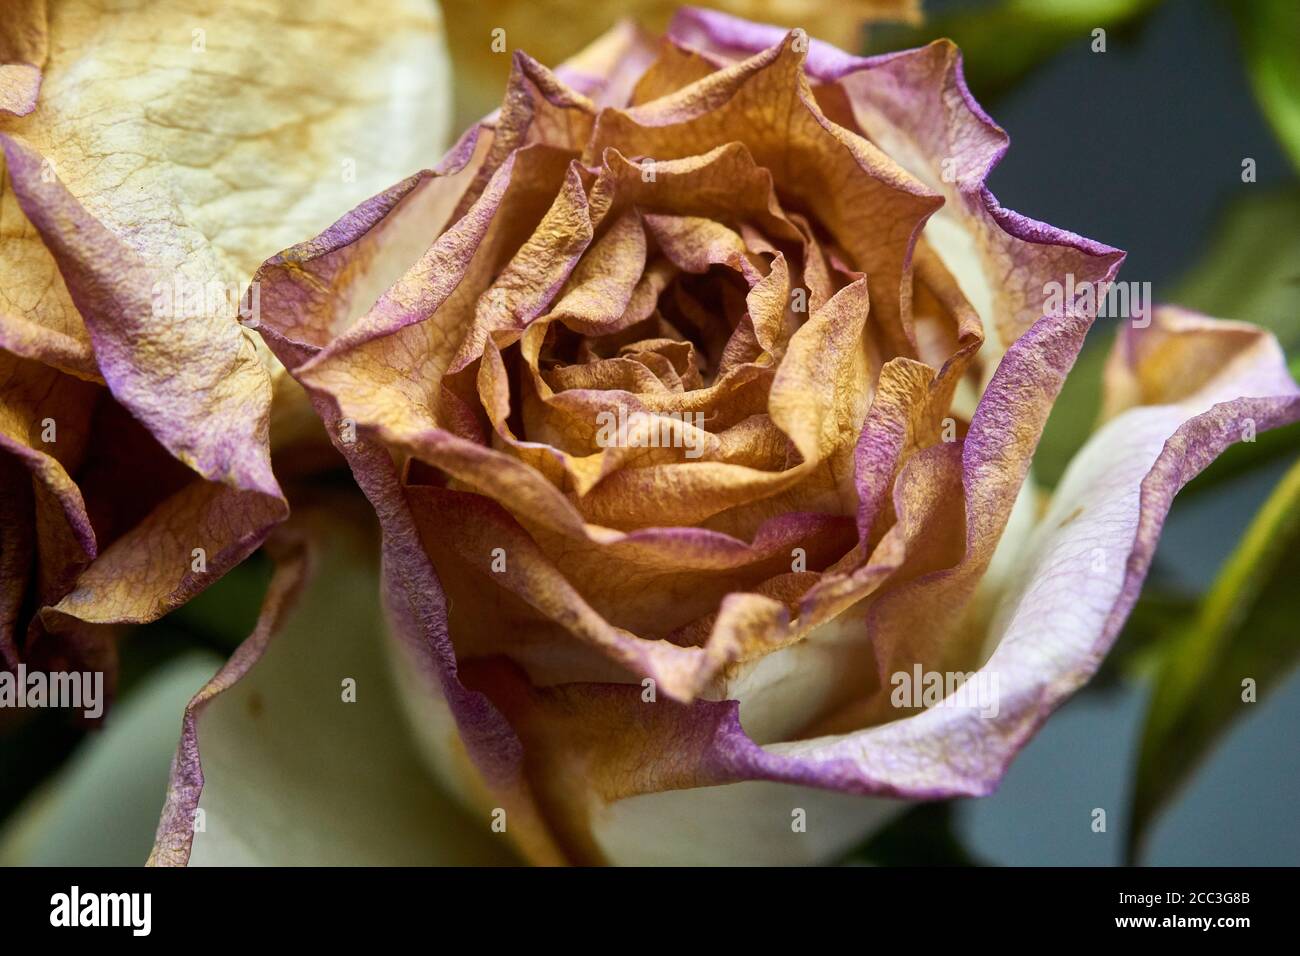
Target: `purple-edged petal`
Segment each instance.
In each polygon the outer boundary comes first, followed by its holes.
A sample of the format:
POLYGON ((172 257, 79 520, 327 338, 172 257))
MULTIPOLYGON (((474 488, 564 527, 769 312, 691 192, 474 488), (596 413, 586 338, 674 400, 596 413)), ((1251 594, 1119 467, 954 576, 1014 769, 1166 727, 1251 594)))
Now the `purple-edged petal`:
MULTIPOLYGON (((1072 275, 1079 286, 1112 278, 1121 258, 1119 251, 1002 208, 983 183, 1008 149, 1009 139, 973 99, 962 76, 960 53, 950 41, 936 41, 927 47, 874 57, 858 57, 812 39, 808 44, 806 69, 811 79, 842 87, 854 123, 891 158, 928 187, 943 195, 945 203, 927 223, 923 238, 935 248, 983 320, 989 344, 981 355, 990 373, 1002 351, 1044 315, 1045 284, 1072 275)), ((740 59, 780 41, 785 31, 701 9, 687 8, 679 12, 668 32, 677 41, 725 59, 740 59)))
MULTIPOLYGON (((644 31, 662 31, 679 6, 671 0, 630 0, 617 4, 593 4, 578 0, 531 0, 493 5, 469 0, 443 0, 457 82, 457 120, 465 126, 494 109, 510 68, 505 51, 522 47, 546 64, 566 60, 567 79, 586 92, 609 86, 619 87, 620 77, 640 75, 653 55, 654 39, 644 31)), ((876 21, 919 22, 921 15, 920 0, 800 0, 775 4, 761 0, 718 0, 717 6, 739 16, 756 16, 807 29, 812 34, 851 47, 859 43, 863 29, 876 21)))
MULTIPOLYGON (((21 508, 41 580, 59 578, 63 588, 42 588, 33 605, 43 609, 25 640, 35 644, 46 630, 71 647, 82 642, 84 623, 152 620, 186 600, 251 552, 287 510, 270 465, 269 429, 272 383, 282 372, 254 334, 260 303, 252 272, 270 253, 325 225, 349 205, 416 168, 443 143, 448 121, 447 71, 438 9, 415 0, 387 0, 378 10, 330 0, 302 6, 276 0, 219 9, 192 2, 110 12, 86 0, 51 5, 22 2, 6 7, 0 61, 23 58, 43 68, 39 108, 20 118, 0 112, 0 349, 46 369, 51 386, 11 429, 9 452, 30 471, 32 491, 16 488, 13 508, 21 508), (75 583, 56 568, 74 563, 55 548, 60 519, 80 537, 80 564, 95 559, 75 583), (35 439, 46 417, 57 420, 58 444, 35 439), (75 491, 84 499, 87 517, 77 525, 75 491)), ((17 561, 0 584, 0 642, 7 660, 23 640, 14 609, 30 598, 17 561)))
POLYGON ((173 275, 150 264, 144 253, 113 232, 86 209, 56 177, 43 176, 43 159, 28 143, 10 135, 2 139, 10 178, 23 209, 56 261, 90 336, 96 358, 112 393, 177 457, 205 478, 279 497, 279 490, 271 473, 266 435, 271 383, 252 342, 232 316, 211 315, 155 315, 156 290, 166 288, 173 275))
MULTIPOLYGON (((1017 752, 1052 711, 1095 672, 1136 599, 1175 492, 1231 443, 1300 418, 1300 390, 1290 378, 1275 339, 1260 330, 1164 308, 1149 330, 1128 330, 1112 359, 1112 384, 1155 364, 1176 373, 1176 358, 1216 349, 1231 360, 1166 403, 1131 404, 1100 429, 1074 461, 1042 518, 1004 577, 1014 585, 1000 598, 977 674, 997 695, 978 704, 949 701, 910 716, 849 733, 758 746, 740 722, 744 701, 647 704, 636 687, 592 684, 534 688, 507 670, 481 668, 477 680, 502 705, 547 774, 535 781, 548 805, 565 810, 551 819, 563 841, 583 858, 620 862, 664 860, 664 841, 683 837, 681 816, 702 806, 710 833, 694 835, 721 859, 754 862, 765 858, 755 844, 787 841, 792 814, 804 810, 811 835, 820 802, 806 787, 866 795, 918 799, 985 795, 994 789, 1017 752), (795 786, 757 788, 752 780, 795 786)), ((845 848, 852 834, 838 831, 828 806, 823 841, 792 842, 786 860, 845 848)), ((857 811, 868 815, 875 805, 867 801, 857 811)))

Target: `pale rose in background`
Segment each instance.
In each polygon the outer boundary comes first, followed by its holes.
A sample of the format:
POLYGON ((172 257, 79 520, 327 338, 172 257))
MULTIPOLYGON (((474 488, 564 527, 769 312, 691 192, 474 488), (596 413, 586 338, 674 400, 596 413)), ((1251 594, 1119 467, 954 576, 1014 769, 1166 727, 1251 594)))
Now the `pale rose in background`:
POLYGON ((81 0, 21 0, 0 11, 0 548, 0 665, 11 669, 21 660, 52 668, 71 660, 113 671, 111 625, 151 621, 182 604, 252 552, 289 510, 271 466, 272 401, 286 442, 294 440, 294 385, 254 334, 256 297, 240 298, 261 260, 414 167, 445 143, 449 118, 446 64, 438 10, 418 0, 396 0, 363 8, 333 0, 249 3, 224 8, 205 3, 136 4, 114 9, 81 0))

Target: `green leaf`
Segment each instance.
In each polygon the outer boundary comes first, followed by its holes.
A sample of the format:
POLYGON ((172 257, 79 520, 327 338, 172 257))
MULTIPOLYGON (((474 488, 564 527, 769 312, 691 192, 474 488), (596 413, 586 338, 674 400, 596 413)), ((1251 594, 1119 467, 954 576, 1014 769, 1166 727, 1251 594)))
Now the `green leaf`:
POLYGON ((163 619, 163 623, 189 631, 204 638, 216 649, 228 652, 233 651, 254 628, 271 575, 271 563, 262 552, 258 551, 228 572, 217 582, 163 619))
POLYGON ((1300 188, 1264 189, 1243 185, 1244 195, 1232 204, 1215 228, 1211 245, 1174 288, 1171 299, 1184 306, 1214 316, 1250 322, 1272 330, 1289 354, 1300 348, 1300 188))
POLYGON ((1300 41, 1300 5, 1293 0, 1238 0, 1230 5, 1237 22, 1247 69, 1257 101, 1294 166, 1300 171, 1300 58, 1297 54, 1297 45, 1300 41))
MULTIPOLYGON (((1259 190, 1252 186, 1227 211, 1208 250, 1186 274, 1170 297, 1176 303, 1212 316, 1250 322, 1273 331, 1289 358, 1292 376, 1300 376, 1300 189, 1259 190)), ((1187 498, 1300 449, 1300 424, 1260 434, 1254 442, 1236 442, 1209 468, 1190 483, 1181 494, 1187 498)))
POLYGON ((1295 625, 1297 609, 1294 569, 1300 565, 1300 464, 1299 460, 1285 474, 1254 519, 1203 602, 1194 622, 1177 637, 1158 672, 1144 730, 1134 789, 1128 847, 1130 859, 1136 858, 1149 825, 1224 731, 1252 703, 1243 702, 1245 680, 1251 679, 1260 695, 1274 688, 1300 654, 1300 636, 1295 625))

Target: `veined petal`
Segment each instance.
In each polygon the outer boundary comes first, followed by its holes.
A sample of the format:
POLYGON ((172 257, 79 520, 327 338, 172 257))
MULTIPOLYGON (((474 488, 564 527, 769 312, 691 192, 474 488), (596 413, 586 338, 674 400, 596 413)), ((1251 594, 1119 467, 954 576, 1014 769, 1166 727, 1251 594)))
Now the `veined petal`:
POLYGON ((10 179, 22 207, 59 265, 72 299, 87 328, 98 363, 114 396, 178 458, 205 478, 273 496, 280 494, 270 469, 267 435, 270 380, 253 344, 233 317, 215 314, 199 316, 156 315, 155 291, 168 285, 167 273, 150 265, 143 251, 133 248, 91 214, 56 177, 42 176, 43 160, 26 141, 11 135, 2 137, 10 179))
MULTIPOLYGON (((49 576, 59 509, 75 517, 74 491, 86 500, 81 564, 95 559, 75 585, 49 592, 29 642, 44 628, 70 638, 85 623, 151 620, 187 599, 253 550, 287 510, 270 465, 268 434, 273 377, 283 374, 256 336, 260 290, 247 284, 268 254, 327 224, 349 205, 417 168, 441 147, 448 123, 447 72, 438 8, 413 0, 387 0, 379 11, 331 0, 297 4, 268 0, 217 10, 196 1, 110 12, 86 0, 53 3, 23 2, 5 7, 0 96, 11 93, 9 64, 20 61, 42 68, 39 106, 22 117, 0 113, 4 174, 0 194, 0 348, 56 373, 38 417, 15 427, 32 435, 44 416, 56 419, 60 442, 9 449, 30 467, 37 509, 25 512, 40 533, 42 578, 49 576), (122 449, 144 452, 152 480, 126 494, 121 469, 144 468, 122 449), (59 489, 51 454, 72 487, 59 489)), ((11 593, 26 586, 7 574, 0 603, 6 657, 12 650, 11 593)))
POLYGON ((637 834, 671 834, 660 813, 691 804, 689 789, 676 798, 637 795, 702 787, 702 806, 726 806, 725 820, 711 821, 710 845, 734 848, 757 838, 774 839, 796 809, 812 806, 798 787, 752 794, 723 785, 760 780, 876 796, 923 799, 991 793, 1014 755, 1058 704, 1092 676, 1135 601, 1174 493, 1229 444, 1250 433, 1300 419, 1300 390, 1289 377, 1280 349, 1268 333, 1163 308, 1150 329, 1128 331, 1111 362, 1114 369, 1155 362, 1196 353, 1196 346, 1230 348, 1239 358, 1166 403, 1130 406, 1105 425, 1081 451, 1005 580, 1016 584, 1000 599, 979 675, 992 683, 994 715, 971 706, 940 706, 851 733, 759 745, 739 722, 737 701, 649 705, 636 688, 589 684, 537 689, 502 669, 476 671, 477 684, 503 706, 530 752, 546 754, 542 766, 571 768, 535 785, 555 791, 542 801, 561 815, 551 823, 579 859, 646 861, 657 857, 637 834))

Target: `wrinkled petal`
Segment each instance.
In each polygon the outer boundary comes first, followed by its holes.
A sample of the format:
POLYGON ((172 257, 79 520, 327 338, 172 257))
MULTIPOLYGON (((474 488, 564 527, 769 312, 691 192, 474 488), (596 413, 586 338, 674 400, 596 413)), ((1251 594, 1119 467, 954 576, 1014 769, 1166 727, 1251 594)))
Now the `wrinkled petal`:
POLYGON ((98 364, 112 393, 170 452, 205 478, 277 497, 280 492, 271 473, 266 431, 271 383, 251 341, 235 320, 218 315, 160 322, 154 310, 155 290, 166 286, 168 274, 147 262, 147 251, 135 249, 97 219, 55 178, 42 177, 42 158, 21 138, 6 135, 3 142, 10 179, 21 206, 59 265, 68 290, 88 331, 98 364))
POLYGON ((1044 522, 1029 467, 1044 424, 1094 318, 1095 301, 1052 302, 1049 288, 1110 283, 1123 253, 1001 208, 983 184, 1008 141, 969 96, 951 43, 868 60, 720 14, 686 10, 652 57, 641 34, 622 27, 555 72, 516 52, 504 103, 435 168, 372 198, 320 235, 268 261, 258 274, 274 307, 262 334, 303 385, 380 516, 384 539, 386 604, 404 674, 403 690, 425 760, 475 806, 506 809, 515 845, 535 861, 654 861, 690 841, 739 860, 825 858, 909 799, 988 793, 1020 746, 1062 698, 1086 680, 1126 614, 1172 491, 1227 443, 1202 443, 1184 466, 1175 449, 1235 402, 1268 427, 1294 416, 1295 391, 1273 346, 1248 329, 1210 323, 1196 346, 1168 313, 1112 367, 1111 415, 1159 418, 1157 430, 1116 429, 1132 445, 1104 450, 1080 491, 1085 510, 1044 522), (1121 528, 1101 549, 1097 612, 1069 639, 1043 647, 1035 621, 1071 606, 1063 584, 1089 571, 1051 529, 1100 537, 1121 528), (959 705, 895 707, 890 678, 912 668, 996 678, 992 716, 959 705), (710 807, 727 822, 719 834, 691 841, 680 807, 710 807), (613 415, 627 433, 611 441, 599 419, 613 415), (1123 508, 1122 521, 1087 496, 1102 494, 1123 508), (799 813, 808 816, 808 840, 790 840, 799 813))
POLYGON ((391 0, 382 16, 331 0, 289 5, 271 0, 217 12, 194 2, 108 13, 93 3, 71 0, 50 6, 29 1, 6 7, 0 61, 8 96, 9 63, 20 60, 41 67, 39 107, 18 118, 0 114, 0 328, 5 450, 30 473, 29 491, 7 465, 3 477, 32 532, 20 529, 34 572, 15 559, 0 586, 0 647, 7 662, 47 630, 73 646, 87 636, 83 625, 151 620, 182 603, 251 552, 287 511, 270 463, 269 435, 273 380, 282 374, 254 334, 260 298, 248 279, 269 253, 326 224, 341 210, 420 165, 447 132, 446 70, 437 9, 412 0, 391 0), (25 639, 15 611, 33 581, 40 616, 25 639), (46 421, 57 425, 57 442, 42 438, 46 421), (260 43, 229 42, 254 34, 260 43))
MULTIPOLYGON (((544 63, 567 61, 568 80, 588 93, 623 76, 639 77, 653 56, 653 42, 630 25, 623 29, 615 22, 625 17, 647 30, 660 31, 666 26, 678 5, 668 0, 641 0, 613 5, 590 4, 582 0, 512 0, 506 3, 483 4, 468 0, 443 0, 458 83, 457 121, 465 126, 497 107, 497 92, 503 87, 510 69, 506 51, 522 46, 544 63)), ((796 0, 775 5, 757 0, 722 0, 714 5, 740 16, 753 16, 807 29, 810 33, 850 48, 858 45, 864 25, 879 21, 916 22, 920 20, 920 0, 796 0)))

